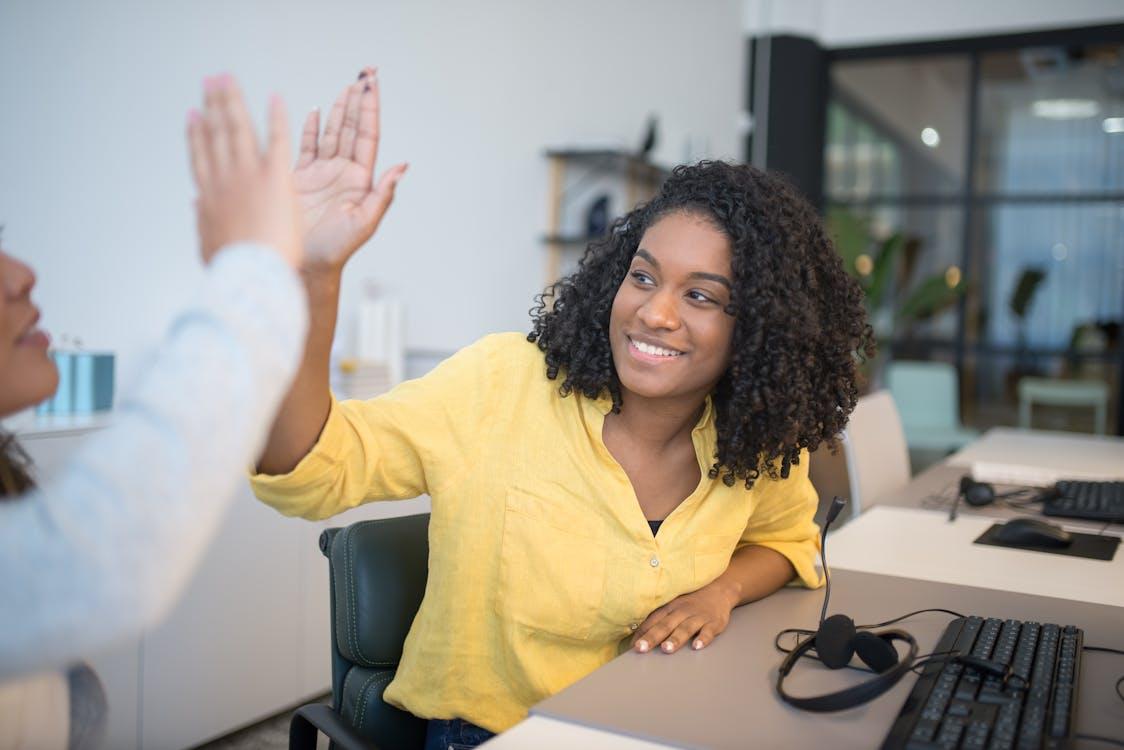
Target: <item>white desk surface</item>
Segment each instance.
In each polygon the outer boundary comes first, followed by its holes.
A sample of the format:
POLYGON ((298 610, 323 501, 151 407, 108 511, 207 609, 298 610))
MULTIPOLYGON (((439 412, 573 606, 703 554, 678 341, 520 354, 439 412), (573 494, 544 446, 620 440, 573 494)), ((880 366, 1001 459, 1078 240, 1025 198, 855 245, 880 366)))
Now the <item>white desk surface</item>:
POLYGON ((576 747, 585 750, 665 750, 673 746, 656 743, 543 716, 532 715, 509 730, 482 745, 490 750, 534 748, 538 750, 571 750, 576 747))
POLYGON ((1065 474, 1069 471, 1075 477, 1106 479, 1124 479, 1124 438, 1052 431, 1009 428, 993 428, 980 438, 949 457, 945 462, 950 465, 968 467, 977 462, 1026 466, 1065 474))
MULTIPOLYGON (((972 544, 997 518, 962 514, 951 524, 946 511, 884 506, 876 506, 828 536, 827 559, 830 567, 925 580, 994 589, 1124 607, 1124 549, 1118 548, 1112 561, 1089 560, 1070 556, 972 544)), ((1062 520, 1063 527, 1088 533, 1089 527, 1083 524, 1068 525, 1062 520)))

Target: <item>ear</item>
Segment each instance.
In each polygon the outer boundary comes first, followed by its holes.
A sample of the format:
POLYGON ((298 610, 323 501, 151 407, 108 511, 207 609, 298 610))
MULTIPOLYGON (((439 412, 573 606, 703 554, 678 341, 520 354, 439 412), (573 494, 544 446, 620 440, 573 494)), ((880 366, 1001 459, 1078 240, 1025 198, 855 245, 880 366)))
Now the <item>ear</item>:
POLYGON ((899 656, 891 640, 867 631, 858 632, 853 640, 854 650, 862 661, 876 672, 880 674, 886 672, 897 664, 899 656))
POLYGON ((824 620, 815 636, 815 643, 816 651, 821 661, 828 667, 832 669, 838 669, 847 666, 855 652, 853 641, 855 637, 855 626, 853 620, 845 615, 837 614, 831 616, 824 620))

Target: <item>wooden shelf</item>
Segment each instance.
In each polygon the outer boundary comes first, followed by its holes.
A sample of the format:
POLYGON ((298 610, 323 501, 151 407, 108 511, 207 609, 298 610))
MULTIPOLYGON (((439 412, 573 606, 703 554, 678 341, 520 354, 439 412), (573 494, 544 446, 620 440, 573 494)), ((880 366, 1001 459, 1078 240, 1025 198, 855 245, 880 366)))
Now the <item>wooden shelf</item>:
POLYGON ((602 239, 605 235, 597 236, 561 235, 543 235, 542 242, 547 245, 584 246, 596 240, 602 239))
POLYGON ((650 162, 635 154, 618 150, 602 149, 549 149, 544 153, 548 158, 562 160, 608 173, 618 174, 636 179, 657 183, 661 182, 670 176, 670 170, 650 162))
POLYGON ((568 190, 565 177, 568 168, 577 168, 584 171, 585 175, 609 175, 620 179, 625 189, 625 211, 631 210, 639 201, 650 198, 671 173, 668 169, 652 163, 634 153, 611 149, 546 149, 545 154, 550 163, 550 179, 548 224, 547 231, 542 240, 548 250, 545 281, 548 286, 558 280, 561 270, 563 253, 569 248, 583 247, 598 238, 579 234, 567 234, 562 231, 562 211, 572 187, 568 190))

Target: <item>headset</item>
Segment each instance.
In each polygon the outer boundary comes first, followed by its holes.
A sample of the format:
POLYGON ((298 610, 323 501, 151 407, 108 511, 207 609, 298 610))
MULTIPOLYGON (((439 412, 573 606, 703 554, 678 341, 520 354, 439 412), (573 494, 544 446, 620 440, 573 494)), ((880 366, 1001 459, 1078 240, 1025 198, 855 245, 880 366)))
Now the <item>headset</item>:
POLYGON ((785 658, 778 671, 776 690, 783 701, 799 709, 816 712, 833 712, 859 706, 885 693, 913 668, 918 654, 918 642, 908 633, 901 630, 890 630, 875 632, 857 627, 851 618, 840 613, 825 618, 830 596, 830 578, 826 560, 826 538, 828 529, 847 502, 841 498, 835 497, 826 517, 821 536, 821 559, 826 583, 824 600, 817 631, 799 643, 785 658), (784 692, 784 680, 801 658, 814 648, 821 661, 830 669, 844 668, 855 655, 877 674, 873 679, 839 691, 813 697, 797 697, 784 692), (908 651, 904 658, 899 658, 896 642, 906 643, 908 651))
MULTIPOLYGON (((1020 488, 1002 493, 997 493, 991 484, 974 480, 970 475, 963 475, 960 480, 958 493, 950 510, 948 521, 956 521, 958 508, 961 498, 969 505, 975 507, 980 507, 988 505, 1000 500, 1026 495, 1035 492, 1034 488, 1020 488)), ((1046 499, 1040 496, 1024 503, 1006 503, 1015 507, 1023 507, 1046 499)))

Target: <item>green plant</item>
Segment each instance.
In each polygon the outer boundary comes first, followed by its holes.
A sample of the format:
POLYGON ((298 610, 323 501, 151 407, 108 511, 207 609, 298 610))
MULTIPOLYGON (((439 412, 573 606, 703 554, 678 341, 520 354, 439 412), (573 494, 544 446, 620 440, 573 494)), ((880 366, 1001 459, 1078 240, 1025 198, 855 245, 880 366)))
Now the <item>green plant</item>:
POLYGON ((917 257, 921 254, 921 239, 898 231, 879 241, 874 238, 869 219, 846 209, 836 208, 828 212, 827 226, 843 259, 846 270, 857 278, 865 293, 867 308, 880 339, 890 336, 895 328, 900 335, 917 323, 931 318, 953 305, 966 289, 959 277, 959 271, 933 274, 912 285, 911 292, 898 304, 892 306, 891 294, 894 289, 909 286, 917 257))

